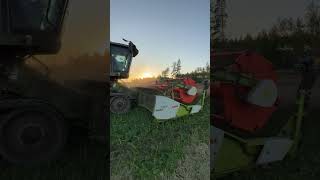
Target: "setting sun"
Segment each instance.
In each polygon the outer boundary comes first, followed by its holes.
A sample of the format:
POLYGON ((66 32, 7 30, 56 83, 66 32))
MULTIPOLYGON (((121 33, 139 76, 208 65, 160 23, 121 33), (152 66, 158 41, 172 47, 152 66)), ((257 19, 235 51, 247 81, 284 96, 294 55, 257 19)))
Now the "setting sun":
POLYGON ((153 77, 152 73, 150 72, 146 72, 142 73, 143 74, 139 77, 144 78, 149 78, 153 77))

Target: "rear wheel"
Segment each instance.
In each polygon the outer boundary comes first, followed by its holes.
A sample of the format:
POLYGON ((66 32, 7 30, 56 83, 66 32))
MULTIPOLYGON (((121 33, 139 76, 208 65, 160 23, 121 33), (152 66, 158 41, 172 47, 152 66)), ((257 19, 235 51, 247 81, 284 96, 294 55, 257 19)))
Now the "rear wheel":
POLYGON ((131 103, 129 98, 125 96, 114 96, 116 97, 112 97, 110 101, 110 111, 115 114, 122 114, 126 113, 130 110, 131 106, 131 103))
POLYGON ((66 142, 66 128, 62 117, 55 111, 51 108, 41 105, 36 106, 20 108, 12 111, 0 121, 0 155, 6 160, 11 163, 20 164, 33 164, 54 159, 61 151, 66 142))

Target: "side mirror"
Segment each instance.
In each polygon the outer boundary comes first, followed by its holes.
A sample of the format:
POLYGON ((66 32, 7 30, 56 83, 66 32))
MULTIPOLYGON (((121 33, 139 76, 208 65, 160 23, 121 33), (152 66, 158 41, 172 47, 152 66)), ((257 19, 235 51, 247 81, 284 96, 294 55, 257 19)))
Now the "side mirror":
POLYGON ((136 57, 138 55, 139 51, 136 47, 131 41, 130 43, 132 44, 130 45, 129 46, 132 52, 133 57, 136 57))
POLYGON ((123 38, 123 41, 128 42, 129 42, 129 48, 131 52, 133 57, 136 57, 138 55, 139 51, 134 44, 130 41, 123 38))

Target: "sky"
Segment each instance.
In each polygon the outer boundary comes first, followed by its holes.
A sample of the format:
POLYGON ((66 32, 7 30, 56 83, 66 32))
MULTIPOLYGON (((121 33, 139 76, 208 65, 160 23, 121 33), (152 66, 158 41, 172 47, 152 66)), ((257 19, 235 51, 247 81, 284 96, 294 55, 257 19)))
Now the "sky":
POLYGON ((294 18, 299 17, 303 17, 306 7, 312 0, 239 0, 226 0, 226 4, 227 8, 226 10, 228 15, 226 33, 226 37, 238 37, 248 33, 254 35, 258 32, 264 29, 268 29, 277 21, 278 17, 292 17, 294 18))
POLYGON ((114 42, 123 42, 121 38, 125 38, 134 42, 139 50, 139 54, 134 60, 130 74, 130 78, 138 78, 146 74, 155 76, 168 67, 172 65, 172 63, 180 58, 182 63, 182 72, 189 72, 193 70, 197 67, 204 67, 209 60, 210 36, 210 0, 141 0, 137 1, 129 0, 110 0, 110 40, 114 42))

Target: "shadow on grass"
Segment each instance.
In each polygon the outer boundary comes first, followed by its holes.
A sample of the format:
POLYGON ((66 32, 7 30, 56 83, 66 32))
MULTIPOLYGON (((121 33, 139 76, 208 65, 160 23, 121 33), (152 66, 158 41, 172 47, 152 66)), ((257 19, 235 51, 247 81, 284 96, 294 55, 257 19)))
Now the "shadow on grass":
POLYGON ((7 165, 7 163, 1 161, 0 168, 0 179, 3 180, 63 180, 76 180, 99 179, 103 180, 108 179, 109 175, 109 168, 107 167, 106 154, 106 146, 102 144, 96 143, 89 139, 82 133, 77 132, 70 138, 67 146, 64 153, 60 156, 58 160, 44 164, 32 167, 7 165))

